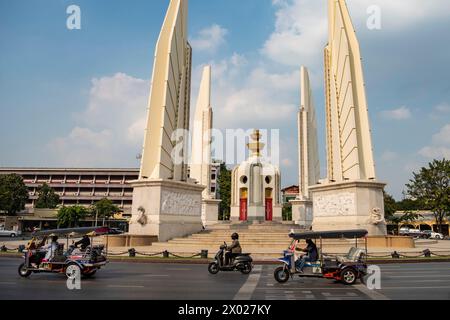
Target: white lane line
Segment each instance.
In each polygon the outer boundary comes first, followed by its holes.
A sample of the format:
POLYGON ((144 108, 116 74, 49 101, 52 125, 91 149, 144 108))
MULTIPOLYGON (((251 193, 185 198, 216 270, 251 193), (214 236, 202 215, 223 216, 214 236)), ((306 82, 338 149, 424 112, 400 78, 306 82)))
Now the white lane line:
POLYGON ((142 275, 145 277, 169 277, 169 275, 142 275))
POLYGON ((370 299, 375 300, 392 300, 390 299, 378 291, 376 290, 372 290, 368 289, 365 285, 361 284, 357 284, 357 285, 352 286, 357 289, 361 292, 369 297, 370 299))
POLYGON ((249 276, 247 280, 240 289, 238 293, 235 295, 234 300, 250 300, 256 288, 258 283, 261 276, 262 267, 263 266, 259 265, 254 267, 252 274, 249 276))

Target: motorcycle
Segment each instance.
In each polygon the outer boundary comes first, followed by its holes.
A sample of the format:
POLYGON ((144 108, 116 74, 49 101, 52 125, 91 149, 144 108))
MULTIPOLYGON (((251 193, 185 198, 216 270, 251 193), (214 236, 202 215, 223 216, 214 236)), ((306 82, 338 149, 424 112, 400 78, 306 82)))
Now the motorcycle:
POLYGON ((243 274, 248 274, 252 271, 253 267, 253 260, 249 254, 241 254, 233 259, 231 262, 231 265, 224 265, 224 260, 225 252, 227 249, 227 245, 224 241, 224 245, 220 246, 219 250, 215 256, 214 262, 210 263, 208 267, 209 272, 214 275, 222 271, 228 272, 233 271, 239 271, 243 274))

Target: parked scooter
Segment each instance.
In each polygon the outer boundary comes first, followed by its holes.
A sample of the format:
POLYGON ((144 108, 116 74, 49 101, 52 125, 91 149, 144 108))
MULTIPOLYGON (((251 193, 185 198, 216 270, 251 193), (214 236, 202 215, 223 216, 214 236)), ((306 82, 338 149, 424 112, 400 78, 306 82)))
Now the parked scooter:
POLYGON ((227 245, 224 241, 224 245, 220 246, 220 250, 217 253, 215 257, 215 261, 209 264, 208 269, 210 273, 215 275, 220 271, 239 271, 243 274, 248 274, 252 271, 253 267, 253 260, 249 254, 241 254, 233 259, 231 262, 231 265, 224 265, 224 260, 225 252, 227 248, 227 245))

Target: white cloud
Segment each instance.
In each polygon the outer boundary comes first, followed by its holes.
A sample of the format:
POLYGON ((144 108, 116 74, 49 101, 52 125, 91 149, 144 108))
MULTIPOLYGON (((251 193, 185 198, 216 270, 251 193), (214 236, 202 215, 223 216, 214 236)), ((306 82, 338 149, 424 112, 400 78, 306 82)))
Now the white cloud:
POLYGON ((383 161, 387 161, 387 162, 395 160, 398 158, 398 154, 395 152, 387 150, 388 151, 383 152, 380 159, 383 161))
POLYGON ((419 154, 426 158, 435 159, 441 158, 445 158, 450 159, 450 124, 446 124, 438 133, 433 136, 431 145, 425 147, 420 150, 419 154))
MULTIPOLYGON (((276 25, 274 31, 265 43, 262 51, 265 56, 278 63, 291 66, 303 64, 315 71, 323 62, 323 49, 327 43, 328 31, 327 0, 272 0, 273 5, 277 8, 276 15, 276 25)), ((367 32, 373 32, 368 30, 366 23, 369 16, 367 9, 371 6, 377 6, 381 8, 382 29, 391 33, 404 30, 425 21, 448 17, 450 13, 450 7, 447 0, 435 0, 431 1, 415 0, 347 0, 348 7, 358 35, 367 32)))
POLYGON ((382 110, 381 115, 385 118, 393 120, 403 120, 410 119, 412 115, 410 109, 404 106, 401 107, 396 109, 383 111, 382 110))
POLYGON ((138 79, 122 73, 118 73, 110 77, 104 77, 97 79, 93 79, 88 104, 85 110, 75 115, 76 126, 65 136, 56 138, 49 143, 47 147, 55 162, 68 166, 118 166, 131 165, 136 166, 135 155, 139 153, 141 149, 144 132, 149 86, 149 81, 138 79))
POLYGON ((225 43, 225 37, 228 33, 228 30, 214 23, 212 26, 206 28, 199 31, 198 35, 190 40, 190 43, 195 51, 201 51, 214 52, 221 46, 225 43))

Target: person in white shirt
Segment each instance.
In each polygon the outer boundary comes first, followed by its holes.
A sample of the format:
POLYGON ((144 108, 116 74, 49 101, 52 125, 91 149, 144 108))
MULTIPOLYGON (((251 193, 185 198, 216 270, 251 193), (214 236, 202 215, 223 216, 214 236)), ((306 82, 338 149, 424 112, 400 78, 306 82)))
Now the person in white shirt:
POLYGON ((58 238, 57 236, 53 236, 51 240, 52 240, 50 245, 48 245, 46 249, 47 251, 44 259, 48 261, 53 258, 58 248, 58 238))

